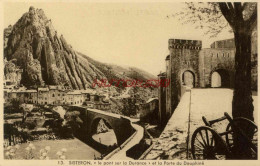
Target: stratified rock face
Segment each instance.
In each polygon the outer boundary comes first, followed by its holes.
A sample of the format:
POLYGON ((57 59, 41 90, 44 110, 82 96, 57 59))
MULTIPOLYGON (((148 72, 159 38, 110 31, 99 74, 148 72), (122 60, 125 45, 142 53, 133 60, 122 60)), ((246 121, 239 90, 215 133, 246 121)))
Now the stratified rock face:
POLYGON ((84 58, 79 57, 78 55, 66 41, 62 35, 58 36, 51 22, 45 15, 42 9, 35 9, 30 7, 29 11, 22 16, 14 26, 10 26, 4 31, 5 43, 4 47, 5 49, 5 56, 8 62, 12 60, 16 68, 23 69, 21 84, 26 86, 37 85, 62 85, 69 86, 74 89, 81 89, 90 87, 94 79, 106 78, 104 74, 97 69, 84 58))

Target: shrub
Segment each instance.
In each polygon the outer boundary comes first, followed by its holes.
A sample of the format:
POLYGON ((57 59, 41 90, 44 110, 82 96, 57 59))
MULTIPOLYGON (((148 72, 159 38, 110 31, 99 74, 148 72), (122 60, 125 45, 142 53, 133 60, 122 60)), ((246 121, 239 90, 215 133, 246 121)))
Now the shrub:
MULTIPOLYGON (((46 147, 39 150, 41 151, 37 152, 35 146, 31 143, 29 143, 25 150, 23 154, 25 156, 19 156, 16 152, 20 147, 20 145, 10 146, 9 146, 5 149, 5 153, 6 159, 11 159, 9 160, 16 159, 25 159, 29 160, 36 159, 45 160, 49 160, 49 155, 48 157, 50 150, 51 152, 51 147, 49 146, 44 146, 46 147)), ((58 159, 60 160, 64 160, 66 159, 66 155, 64 154, 68 151, 67 150, 66 148, 63 148, 56 153, 58 159)))
POLYGON ((25 121, 25 122, 21 124, 22 129, 23 128, 26 128, 30 130, 31 130, 35 129, 36 125, 36 122, 34 121, 25 121))
POLYGON ((80 112, 78 111, 69 111, 71 112, 67 112, 64 117, 65 117, 66 123, 66 125, 70 126, 72 129, 72 130, 76 131, 80 128, 83 123, 82 119, 78 116, 80 116, 80 112))

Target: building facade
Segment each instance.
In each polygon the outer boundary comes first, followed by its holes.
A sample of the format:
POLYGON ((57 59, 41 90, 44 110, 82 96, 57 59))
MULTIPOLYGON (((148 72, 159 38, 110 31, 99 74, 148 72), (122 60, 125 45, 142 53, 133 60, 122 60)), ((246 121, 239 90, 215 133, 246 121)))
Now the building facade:
POLYGON ((4 89, 4 101, 5 105, 11 105, 13 101, 17 102, 20 104, 25 103, 29 104, 44 105, 77 105, 75 106, 85 105, 90 108, 93 108, 103 110, 108 110, 112 107, 111 106, 110 102, 104 100, 105 96, 103 95, 99 95, 95 93, 91 90, 67 90, 62 88, 58 86, 38 87, 37 89, 26 89, 25 87, 21 87, 17 88, 8 86, 8 84, 6 85, 4 89))
MULTIPOLYGON (((234 88, 235 63, 235 46, 234 39, 232 39, 217 41, 211 44, 211 48, 202 49, 202 42, 197 40, 169 39, 168 45, 169 53, 165 60, 166 62, 166 72, 158 75, 158 79, 170 79, 170 85, 166 87, 159 87, 158 91, 159 101, 159 120, 161 125, 165 125, 173 113, 179 102, 180 98, 187 88, 234 88)), ((252 36, 252 45, 251 64, 252 68, 251 72, 252 76, 251 81, 252 87, 251 85, 252 90, 257 90, 257 34, 255 29, 252 36)))

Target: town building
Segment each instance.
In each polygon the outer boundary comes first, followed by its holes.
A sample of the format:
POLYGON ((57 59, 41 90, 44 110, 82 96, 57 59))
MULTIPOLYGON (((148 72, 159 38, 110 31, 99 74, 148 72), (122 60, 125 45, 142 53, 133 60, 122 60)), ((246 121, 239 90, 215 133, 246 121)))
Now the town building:
POLYGON ((22 87, 18 87, 20 88, 7 89, 9 88, 4 88, 4 103, 10 104, 13 101, 17 102, 21 104, 21 103, 25 103, 26 100, 25 97, 26 88, 22 87))
POLYGON ((18 102, 20 104, 25 103, 29 104, 46 105, 74 105, 76 106, 85 105, 89 108, 93 108, 103 110, 109 110, 111 107, 111 103, 110 105, 109 101, 105 101, 105 95, 97 94, 92 90, 88 89, 89 90, 71 90, 65 89, 59 86, 55 86, 39 87, 36 89, 26 89, 25 87, 21 87, 17 88, 12 86, 9 86, 9 84, 3 84, 5 85, 4 92, 4 102, 6 105, 10 105, 14 101, 18 102))
POLYGON ((87 90, 82 90, 81 92, 83 96, 84 99, 83 104, 87 105, 85 103, 88 101, 90 101, 90 95, 94 94, 95 92, 94 91, 90 89, 85 89, 87 90))
POLYGON ((50 97, 49 92, 49 88, 45 87, 43 88, 38 88, 38 104, 41 105, 47 105, 51 103, 49 101, 50 97))
POLYGON ((149 123, 154 124, 158 123, 158 112, 159 102, 158 98, 150 98, 144 103, 142 103, 136 104, 137 110, 137 114, 141 121, 149 123))
POLYGON ((94 102, 90 101, 85 101, 84 105, 85 105, 89 108, 94 108, 94 102))
POLYGON ((37 90, 31 89, 29 90, 25 90, 24 93, 24 102, 30 104, 37 104, 38 99, 37 98, 37 90))
POLYGON ((9 89, 10 90, 14 89, 15 85, 15 83, 14 83, 10 80, 4 80, 4 89, 9 89))
POLYGON ((71 91, 66 94, 66 99, 67 97, 66 104, 69 105, 81 105, 83 104, 83 100, 84 100, 83 96, 80 91, 76 90, 75 91, 71 91))
MULTIPOLYGON (((165 88, 167 87, 161 86, 159 86, 158 89, 158 95, 159 103, 158 120, 158 124, 161 126, 165 126, 167 122, 167 117, 168 117, 171 115, 166 115, 167 112, 166 111, 166 104, 169 104, 167 103, 166 102, 166 90, 169 90, 165 88)), ((161 72, 158 76, 158 78, 159 82, 160 82, 166 79, 166 72, 162 73, 161 72)), ((169 112, 167 113, 169 114, 169 112)))
POLYGON ((59 86, 48 86, 49 88, 49 93, 50 97, 49 102, 51 105, 61 105, 65 104, 65 93, 66 95, 65 89, 64 89, 59 86))
POLYGON ((86 105, 91 105, 93 108, 103 110, 109 110, 111 108, 111 104, 109 102, 105 102, 104 99, 107 96, 95 94, 90 94, 90 101, 86 103, 88 104, 86 105))

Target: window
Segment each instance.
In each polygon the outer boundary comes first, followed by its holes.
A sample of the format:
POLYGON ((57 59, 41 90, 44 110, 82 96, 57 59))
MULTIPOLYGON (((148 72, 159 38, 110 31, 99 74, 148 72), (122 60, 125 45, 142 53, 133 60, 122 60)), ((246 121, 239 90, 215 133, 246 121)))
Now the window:
POLYGON ((55 97, 55 94, 53 94, 52 97, 55 97))

